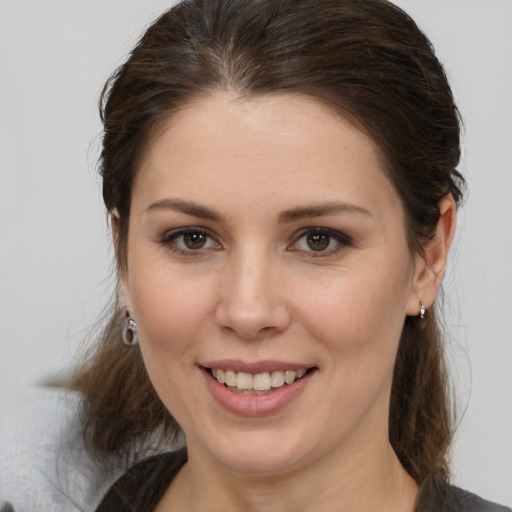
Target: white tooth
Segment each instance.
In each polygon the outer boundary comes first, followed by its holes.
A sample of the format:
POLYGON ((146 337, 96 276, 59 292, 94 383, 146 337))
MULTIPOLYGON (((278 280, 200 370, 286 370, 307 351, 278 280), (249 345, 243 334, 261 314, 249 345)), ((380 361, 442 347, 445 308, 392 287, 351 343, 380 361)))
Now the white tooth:
POLYGON ((237 383, 237 376, 236 372, 228 370, 226 370, 225 373, 225 384, 228 386, 232 387, 236 387, 237 383))
POLYGON ((217 379, 218 378, 217 375, 217 369, 213 369, 211 370, 212 372, 213 377, 217 379))
POLYGON ((262 391, 269 390, 271 387, 271 378, 269 372, 264 372, 266 373, 262 373, 254 375, 253 380, 253 389, 256 390, 262 391))
POLYGON ((218 369, 217 371, 217 375, 216 377, 219 383, 223 384, 226 382, 225 371, 221 369, 218 369))
POLYGON ((296 373, 296 372, 292 370, 289 370, 285 372, 284 379, 287 384, 290 384, 294 382, 295 381, 296 373))
POLYGON ((249 390, 253 388, 253 378, 252 374, 243 372, 238 372, 236 378, 236 385, 237 389, 242 390, 249 390))
POLYGON ((301 369, 296 371, 296 379, 300 379, 301 378, 306 374, 307 370, 305 369, 301 369))
POLYGON ((273 371, 271 374, 271 386, 277 388, 277 387, 281 387, 284 385, 285 379, 284 372, 280 371, 273 371))

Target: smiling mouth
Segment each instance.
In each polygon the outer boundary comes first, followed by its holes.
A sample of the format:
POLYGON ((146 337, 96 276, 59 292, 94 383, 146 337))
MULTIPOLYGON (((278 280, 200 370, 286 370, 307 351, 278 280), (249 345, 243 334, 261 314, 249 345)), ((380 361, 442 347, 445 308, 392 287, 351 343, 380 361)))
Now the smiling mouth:
POLYGON ((292 370, 265 372, 255 374, 244 372, 238 372, 231 370, 203 367, 207 373, 218 382, 230 390, 236 393, 250 395, 264 395, 290 385, 303 378, 308 374, 316 370, 316 367, 292 370))

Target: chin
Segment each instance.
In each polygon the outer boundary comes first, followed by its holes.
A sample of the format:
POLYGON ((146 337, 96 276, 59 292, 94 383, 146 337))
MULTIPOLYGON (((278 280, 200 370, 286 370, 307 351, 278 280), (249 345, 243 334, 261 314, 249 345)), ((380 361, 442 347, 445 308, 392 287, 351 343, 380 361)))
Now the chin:
POLYGON ((270 450, 252 449, 246 449, 246 450, 229 453, 217 454, 222 458, 221 462, 225 467, 234 472, 241 474, 256 476, 273 476, 290 472, 299 465, 299 460, 296 460, 298 453, 287 453, 289 452, 275 453, 270 450))
POLYGON ((209 442, 208 450, 211 458, 229 470, 241 474, 263 476, 269 476, 287 473, 301 466, 308 457, 309 451, 304 441, 304 437, 300 435, 292 435, 289 430, 285 432, 268 431, 264 432, 253 432, 241 431, 223 439, 215 444, 209 442))

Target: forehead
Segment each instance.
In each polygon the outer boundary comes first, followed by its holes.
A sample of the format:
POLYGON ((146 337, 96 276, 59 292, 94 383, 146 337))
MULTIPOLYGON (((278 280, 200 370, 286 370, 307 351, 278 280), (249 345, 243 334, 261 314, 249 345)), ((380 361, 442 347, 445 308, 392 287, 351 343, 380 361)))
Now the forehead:
POLYGON ((381 200, 397 201, 398 197, 387 177, 376 147, 370 138, 319 101, 300 95, 271 95, 248 100, 229 92, 219 92, 196 99, 186 105, 163 126, 148 147, 134 184, 134 198, 146 202, 158 200, 165 195, 193 197, 207 203, 224 197, 239 208, 258 201, 267 204, 272 197, 275 202, 316 202, 330 200, 358 200, 365 207, 381 200))

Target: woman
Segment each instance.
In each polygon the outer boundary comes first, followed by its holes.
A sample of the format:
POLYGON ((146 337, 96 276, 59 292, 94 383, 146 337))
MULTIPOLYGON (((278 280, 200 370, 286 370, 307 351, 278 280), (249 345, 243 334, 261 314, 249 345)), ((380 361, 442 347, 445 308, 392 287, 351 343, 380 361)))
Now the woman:
POLYGON ((128 60, 113 77, 105 93, 102 113, 105 127, 101 160, 105 205, 111 214, 122 295, 98 349, 75 377, 75 386, 84 394, 84 437, 95 457, 107 461, 136 449, 147 452, 161 433, 160 449, 183 430, 187 449, 146 459, 127 473, 109 490, 98 510, 396 510, 493 510, 492 505, 448 485, 447 451, 453 431, 435 302, 455 227, 456 206, 461 200, 462 178, 456 170, 460 154, 458 114, 443 71, 425 37, 401 10, 383 1, 190 1, 167 12, 149 28, 128 60))

